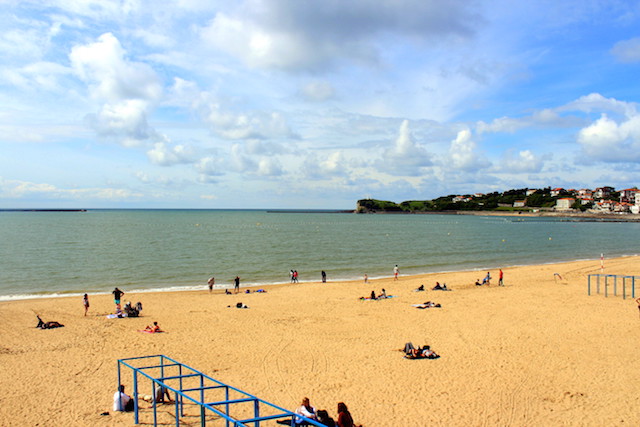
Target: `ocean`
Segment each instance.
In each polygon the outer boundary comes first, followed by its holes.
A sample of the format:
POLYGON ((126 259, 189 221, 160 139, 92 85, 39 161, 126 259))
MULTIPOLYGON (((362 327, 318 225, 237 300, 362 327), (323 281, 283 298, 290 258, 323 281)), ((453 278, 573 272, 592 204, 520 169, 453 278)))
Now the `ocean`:
POLYGON ((240 276, 242 285, 266 286, 290 281, 289 270, 297 270, 301 281, 319 281, 322 269, 327 272, 328 280, 361 279, 365 273, 371 278, 391 276, 394 265, 399 265, 401 275, 461 270, 484 270, 510 266, 590 259, 637 254, 640 237, 640 223, 612 222, 582 222, 556 218, 508 217, 460 215, 359 215, 348 213, 262 211, 258 210, 89 210, 85 212, 0 212, 0 300, 108 293, 116 286, 128 292, 206 289, 208 277, 215 276, 217 288, 232 287, 233 278, 240 276))

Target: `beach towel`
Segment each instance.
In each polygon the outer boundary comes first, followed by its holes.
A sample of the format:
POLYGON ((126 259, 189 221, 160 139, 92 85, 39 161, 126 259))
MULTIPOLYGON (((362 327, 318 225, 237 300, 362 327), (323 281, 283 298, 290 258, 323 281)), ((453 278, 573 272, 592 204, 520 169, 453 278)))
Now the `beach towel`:
POLYGON ((389 295, 386 297, 382 297, 373 299, 369 297, 360 297, 360 300, 365 301, 376 301, 393 298, 396 296, 394 295, 389 295))
POLYGON ((114 314, 110 314, 106 316, 107 318, 111 319, 118 318, 122 318, 127 317, 125 312, 125 314, 120 315, 114 314))
POLYGON ((156 333, 165 333, 165 331, 159 331, 143 330, 138 330, 138 332, 145 333, 153 334, 156 333))

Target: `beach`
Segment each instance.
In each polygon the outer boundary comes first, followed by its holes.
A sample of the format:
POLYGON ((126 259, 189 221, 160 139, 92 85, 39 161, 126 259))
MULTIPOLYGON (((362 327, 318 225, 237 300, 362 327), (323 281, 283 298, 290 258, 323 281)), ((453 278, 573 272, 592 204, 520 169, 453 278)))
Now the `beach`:
MULTIPOLYGON (((143 303, 142 318, 107 319, 115 311, 112 295, 89 295, 91 307, 85 318, 81 296, 0 302, 0 387, 2 394, 0 418, 6 426, 134 426, 133 413, 113 413, 112 398, 117 386, 117 359, 163 354, 272 403, 293 410, 306 395, 317 409, 327 409, 335 419, 337 402, 346 402, 357 424, 365 426, 493 426, 566 425, 587 426, 640 425, 640 372, 637 368, 640 318, 636 302, 629 295, 623 300, 619 281, 618 296, 587 295, 587 275, 602 272, 599 259, 550 264, 503 268, 505 286, 498 287, 498 269, 491 268, 492 285, 477 287, 473 282, 486 276, 486 271, 465 271, 409 276, 401 274, 397 282, 391 277, 373 280, 315 282, 269 286, 264 293, 228 295, 219 290, 209 293, 205 282, 201 291, 150 293, 124 293, 123 302, 143 303), (442 357, 434 360, 407 360, 401 350, 407 342, 429 346, 442 357), (63 329, 36 330, 36 312, 45 321, 61 321, 63 329), (370 302, 359 299, 384 289, 392 298, 370 302), (166 333, 148 334, 137 332, 156 320, 166 333), (440 303, 440 308, 417 309, 411 305, 430 301, 440 303), (451 292, 430 290, 437 282, 446 283, 451 292), (238 302, 248 305, 247 309, 234 308, 238 302), (424 283, 426 292, 413 291, 424 283)), ((605 274, 638 275, 639 256, 606 259, 605 274)), ((162 425, 174 425, 171 404, 159 411, 162 425)), ((198 417, 186 417, 180 425, 201 425, 198 417)), ((153 422, 148 408, 140 414, 143 425, 153 422)), ((122 383, 132 392, 131 376, 127 372, 122 383)))

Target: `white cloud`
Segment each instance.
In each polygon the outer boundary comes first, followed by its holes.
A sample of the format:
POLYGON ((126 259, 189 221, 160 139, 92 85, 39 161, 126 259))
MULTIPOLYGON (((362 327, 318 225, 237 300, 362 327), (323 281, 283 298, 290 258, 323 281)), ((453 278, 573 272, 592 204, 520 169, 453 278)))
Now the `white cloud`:
POLYGON ((342 151, 335 151, 324 157, 319 158, 317 154, 308 155, 302 164, 301 172, 306 178, 314 180, 330 180, 339 177, 344 177, 349 176, 352 169, 350 162, 342 151))
POLYGON ((271 157, 261 157, 258 162, 258 167, 256 173, 257 175, 267 177, 272 177, 279 176, 283 174, 283 170, 281 165, 279 161, 275 158, 271 157))
POLYGON ((586 155, 590 156, 594 161, 611 162, 636 162, 640 160, 640 113, 619 123, 604 114, 601 117, 589 126, 584 128, 579 131, 577 141, 582 147, 586 155))
POLYGON ((606 98, 598 93, 591 93, 567 104, 558 108, 559 111, 568 111, 575 110, 588 113, 595 112, 613 112, 627 117, 631 117, 637 114, 637 104, 630 102, 620 101, 614 98, 606 98))
POLYGON ((631 63, 640 62, 640 37, 632 38, 632 39, 620 41, 615 44, 611 50, 611 52, 616 59, 621 62, 626 63, 631 63))
POLYGON ((74 72, 89 85, 90 95, 101 104, 98 114, 88 115, 89 121, 100 135, 120 138, 125 145, 135 145, 136 141, 148 139, 156 133, 147 123, 148 112, 158 100, 162 92, 161 84, 155 72, 147 64, 126 60, 125 52, 117 38, 112 33, 105 33, 99 37, 97 42, 73 48, 69 56, 74 72))
POLYGON ((384 152, 382 159, 377 162, 377 167, 381 170, 395 176, 416 176, 424 172, 424 168, 432 165, 431 155, 423 148, 414 142, 410 132, 408 120, 404 120, 400 127, 399 134, 393 146, 384 152))
POLYGON ((202 177, 207 177, 220 176, 224 174, 222 161, 218 158, 209 156, 200 159, 196 164, 196 169, 202 177))
POLYGON ((469 129, 465 129, 460 131, 459 131, 456 137, 451 143, 449 151, 449 162, 444 167, 445 169, 449 169, 469 171, 476 171, 490 166, 490 162, 482 155, 476 152, 476 144, 472 139, 472 135, 469 129))
POLYGON ((204 105, 205 114, 204 119, 210 126, 212 131, 223 138, 232 140, 249 139, 292 138, 298 137, 289 127, 285 118, 280 112, 259 112, 235 113, 228 111, 224 111, 220 103, 210 103, 204 105))
POLYGON ((513 150, 508 150, 503 153, 501 158, 495 166, 498 172, 507 173, 533 173, 540 172, 544 164, 544 160, 548 158, 548 156, 538 156, 529 150, 523 150, 516 152, 513 150))
POLYGON ((166 142, 158 142, 146 153, 151 163, 163 166, 172 166, 178 164, 193 163, 194 154, 192 149, 183 145, 175 145, 171 147, 166 142))
POLYGON ((59 188, 51 184, 14 180, 6 180, 0 177, 0 198, 15 198, 19 199, 28 198, 34 198, 58 200, 64 199, 81 200, 104 200, 119 201, 129 199, 135 199, 144 195, 127 189, 119 188, 93 188, 71 189, 59 188))

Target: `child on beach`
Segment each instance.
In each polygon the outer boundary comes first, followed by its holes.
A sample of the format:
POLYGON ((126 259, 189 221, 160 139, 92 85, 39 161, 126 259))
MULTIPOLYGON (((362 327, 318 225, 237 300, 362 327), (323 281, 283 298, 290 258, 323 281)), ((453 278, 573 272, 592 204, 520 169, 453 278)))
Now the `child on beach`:
POLYGON ((86 316, 89 308, 90 306, 88 298, 88 294, 85 293, 83 297, 84 312, 84 316, 86 316))

